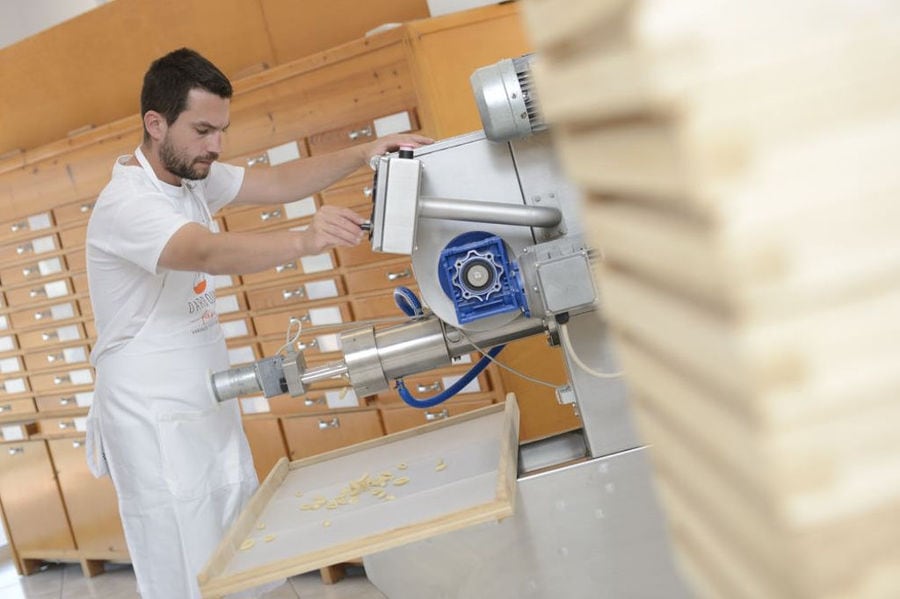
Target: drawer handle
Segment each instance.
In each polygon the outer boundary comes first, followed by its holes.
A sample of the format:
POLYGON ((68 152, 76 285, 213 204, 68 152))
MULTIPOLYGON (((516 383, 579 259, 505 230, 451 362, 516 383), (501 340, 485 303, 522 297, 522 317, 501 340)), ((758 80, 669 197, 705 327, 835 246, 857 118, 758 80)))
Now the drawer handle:
POLYGON ((73 397, 63 397, 59 398, 59 404, 62 406, 67 406, 71 404, 76 399, 73 397))
POLYGON ((0 405, 0 412, 7 412, 12 411, 12 405, 10 404, 3 404, 5 405, 0 405))
POLYGON ((63 375, 61 376, 54 376, 53 381, 54 385, 59 385, 64 384, 71 383, 71 377, 68 375, 63 375))
POLYGON ((268 164, 269 162, 267 154, 261 154, 261 155, 247 159, 246 163, 248 167, 252 167, 258 164, 268 164))
POLYGON ((281 209, 277 209, 270 211, 266 212, 262 212, 259 216, 262 221, 268 221, 266 220, 281 218, 282 213, 281 209))
MULTIPOLYGON (((322 405, 325 401, 324 397, 319 396, 321 397, 309 398, 304 399, 304 406, 311 407, 317 405, 322 405)), ((320 423, 320 428, 324 428, 321 425, 321 420, 320 423)))
POLYGON ((283 290, 282 293, 283 299, 287 301, 294 298, 303 298, 305 295, 305 291, 303 287, 299 287, 293 290, 283 290))
POLYGON ((406 267, 403 271, 397 272, 387 272, 386 276, 389 281, 394 281, 403 278, 409 278, 412 274, 410 267, 406 267))
POLYGON ((284 272, 286 270, 296 270, 297 266, 295 262, 291 262, 283 265, 279 265, 275 267, 275 271, 278 273, 284 272))
POLYGON ((340 423, 339 418, 335 417, 329 420, 324 420, 320 419, 318 422, 318 426, 319 430, 326 430, 332 428, 340 428, 340 423))
POLYGON ((11 232, 17 232, 28 229, 27 221, 21 221, 16 223, 11 224, 10 228, 11 232))
POLYGON ((370 186, 365 186, 363 189, 363 195, 368 198, 371 198, 373 193, 373 188, 370 186))
POLYGON ((45 288, 38 288, 34 289, 29 290, 29 296, 32 298, 36 298, 42 296, 46 296, 47 292, 45 288))
POLYGON ((444 419, 449 417, 449 410, 445 408, 437 412, 427 411, 425 413, 425 420, 429 422, 444 419))
POLYGON ((41 337, 43 341, 49 341, 54 340, 59 338, 59 336, 58 332, 46 332, 41 334, 41 337))
POLYGON ((298 348, 302 351, 311 348, 318 348, 318 339, 312 339, 310 342, 306 343, 301 342, 297 344, 298 348))
POLYGON ((432 391, 438 391, 442 390, 442 386, 441 382, 437 381, 428 385, 422 384, 417 384, 417 392, 422 393, 432 391))
POLYGON ((52 316, 52 313, 49 311, 44 311, 40 312, 35 312, 34 315, 35 320, 41 320, 45 318, 48 318, 52 316))
POLYGON ((64 360, 64 354, 59 353, 61 354, 48 354, 46 357, 48 362, 52 363, 57 361, 58 360, 64 360))
POLYGON ((26 267, 22 269, 22 272, 23 276, 27 277, 31 277, 31 276, 36 274, 40 274, 39 268, 31 266, 32 267, 26 267))
POLYGON ((361 137, 372 137, 372 129, 369 125, 364 127, 356 130, 351 130, 348 134, 348 138, 351 140, 355 140, 361 137))
POLYGON ((29 242, 21 245, 17 246, 16 250, 17 254, 21 255, 29 252, 33 251, 34 247, 32 243, 29 242))
POLYGON ((91 211, 95 205, 95 202, 92 202, 83 204, 79 207, 79 211, 83 214, 85 214, 91 211))
POLYGON ((62 421, 58 423, 58 428, 62 430, 70 429, 75 427, 75 423, 72 421, 62 421))
POLYGON ((79 440, 75 440, 72 444, 72 447, 76 449, 81 448, 84 444, 84 442, 79 440))
POLYGON ((12 456, 18 455, 20 454, 24 454, 24 448, 22 447, 13 447, 8 450, 8 454, 12 456))

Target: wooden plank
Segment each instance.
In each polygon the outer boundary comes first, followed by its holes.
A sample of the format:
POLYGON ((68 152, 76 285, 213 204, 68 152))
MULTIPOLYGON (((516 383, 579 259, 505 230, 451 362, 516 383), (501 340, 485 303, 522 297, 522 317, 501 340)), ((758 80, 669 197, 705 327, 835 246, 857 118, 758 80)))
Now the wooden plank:
POLYGON ((199 578, 203 597, 214 597, 350 559, 481 522, 503 518, 511 514, 515 480, 518 412, 514 397, 510 396, 504 405, 498 405, 293 463, 285 470, 284 461, 277 466, 278 476, 269 475, 243 514, 236 521, 199 578), (389 486, 397 501, 361 497, 356 505, 343 504, 318 515, 307 503, 336 492, 339 487, 368 480, 368 475, 359 478, 357 472, 389 469, 398 463, 397 472, 408 472, 409 485, 389 486), (254 546, 238 554, 240 543, 252 538, 254 546), (444 467, 449 476, 442 483, 444 467))
POLYGON ((900 314, 900 287, 870 295, 851 302, 810 312, 789 320, 764 323, 751 323, 725 313, 714 313, 676 293, 668 292, 635 277, 608 268, 603 270, 599 281, 612 327, 634 337, 727 396, 742 397, 749 391, 785 393, 793 392, 794 402, 771 402, 769 417, 786 422, 798 422, 820 411, 851 405, 852 395, 847 387, 848 377, 854 381, 872 380, 880 384, 895 379, 886 377, 886 361, 896 360, 898 350, 896 323, 884 319, 883 314, 900 314), (809 390, 815 390, 816 402, 810 403, 809 390))
POLYGON ((858 198, 830 202, 823 199, 798 214, 785 214, 744 227, 687 216, 675 210, 656 209, 651 203, 610 200, 595 195, 583 210, 594 247, 601 248, 608 263, 627 270, 747 320, 772 320, 846 301, 861 294, 870 294, 890 285, 900 273, 900 247, 895 238, 896 225, 900 222, 900 206, 895 202, 882 202, 858 198))

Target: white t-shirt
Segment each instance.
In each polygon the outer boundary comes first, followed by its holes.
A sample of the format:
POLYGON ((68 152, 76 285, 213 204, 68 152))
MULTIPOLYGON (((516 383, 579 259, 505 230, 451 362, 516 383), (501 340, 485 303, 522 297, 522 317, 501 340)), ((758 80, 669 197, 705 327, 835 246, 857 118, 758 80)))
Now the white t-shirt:
POLYGON ((91 363, 96 365, 103 354, 121 347, 136 335, 148 318, 161 289, 164 272, 157 266, 160 254, 174 233, 189 222, 196 222, 209 226, 209 217, 235 198, 243 182, 244 168, 216 162, 212 164, 209 175, 204 180, 186 181, 179 187, 158 180, 140 166, 125 166, 131 156, 121 156, 115 162, 111 180, 98 197, 87 228, 86 255, 89 286, 98 338, 91 352, 91 363))

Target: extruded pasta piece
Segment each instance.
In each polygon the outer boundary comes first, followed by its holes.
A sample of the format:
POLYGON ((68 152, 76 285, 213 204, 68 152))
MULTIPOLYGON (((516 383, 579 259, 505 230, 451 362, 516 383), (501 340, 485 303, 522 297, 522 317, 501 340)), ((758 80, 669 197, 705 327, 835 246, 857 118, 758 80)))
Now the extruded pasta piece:
POLYGON ((252 539, 247 539, 242 542, 242 543, 239 548, 240 550, 244 551, 248 550, 254 546, 256 542, 252 539))

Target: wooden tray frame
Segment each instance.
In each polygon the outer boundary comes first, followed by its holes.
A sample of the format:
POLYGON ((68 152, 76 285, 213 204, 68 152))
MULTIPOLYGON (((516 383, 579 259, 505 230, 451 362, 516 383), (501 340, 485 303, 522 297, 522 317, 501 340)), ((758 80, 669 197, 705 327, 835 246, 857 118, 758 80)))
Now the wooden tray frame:
POLYGON ((202 596, 207 599, 216 598, 255 586, 358 558, 362 556, 485 522, 501 520, 513 514, 517 474, 519 411, 514 394, 510 393, 503 404, 496 404, 443 420, 293 462, 281 458, 257 490, 242 513, 229 529, 198 578, 202 596), (497 469, 496 494, 492 501, 386 532, 374 534, 230 575, 223 575, 242 542, 251 532, 256 522, 290 471, 413 437, 499 412, 506 412, 500 442, 500 458, 497 469))

